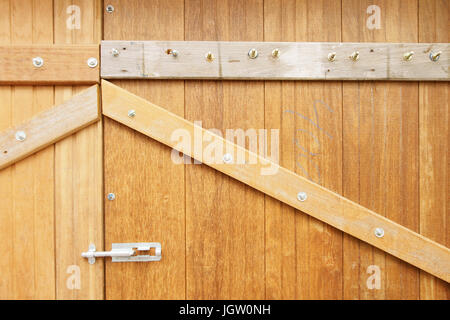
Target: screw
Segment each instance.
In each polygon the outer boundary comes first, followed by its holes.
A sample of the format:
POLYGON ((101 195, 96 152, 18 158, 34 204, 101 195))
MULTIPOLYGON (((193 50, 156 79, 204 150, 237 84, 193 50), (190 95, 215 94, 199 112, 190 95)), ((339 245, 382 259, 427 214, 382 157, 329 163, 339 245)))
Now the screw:
POLYGON ((17 131, 15 135, 15 137, 17 141, 21 141, 21 142, 25 140, 26 138, 26 133, 23 131, 17 131))
POLYGON ((205 56, 205 57, 208 62, 212 62, 214 60, 214 56, 211 52, 207 52, 205 56))
POLYGON ((355 62, 359 60, 359 55, 360 55, 358 51, 356 51, 352 53, 349 57, 351 60, 355 61, 355 62))
POLYGON ((403 57, 404 61, 410 61, 412 58, 414 54, 414 52, 412 51, 405 53, 403 57))
POLYGON ((93 57, 92 57, 88 59, 87 62, 87 63, 90 68, 94 68, 97 67, 98 63, 97 59, 93 57))
POLYGON ((111 13, 114 11, 114 7, 111 5, 107 5, 106 10, 106 12, 111 13))
POLYGON ((34 66, 38 68, 42 67, 44 63, 43 59, 40 57, 34 57, 32 60, 34 66))
POLYGON ((442 52, 440 51, 439 51, 435 53, 433 52, 431 52, 429 56, 431 61, 436 62, 438 61, 440 57, 442 52))
POLYGON ((228 164, 232 162, 233 158, 231 154, 228 153, 223 156, 223 161, 228 164))
POLYGON ((307 194, 304 192, 299 192, 297 195, 297 199, 302 202, 306 200, 307 198, 307 194))
POLYGON ((376 228, 374 231, 375 236, 379 238, 382 238, 384 235, 384 229, 380 228, 376 228))
POLYGON ((173 57, 177 57, 179 53, 178 52, 177 50, 172 50, 171 53, 173 57))
POLYGON ((134 110, 129 110, 128 112, 128 116, 131 118, 135 117, 136 113, 136 111, 134 110))
POLYGON ((110 193, 107 195, 107 199, 111 201, 115 200, 116 197, 114 193, 110 193))
POLYGON ((279 58, 280 54, 280 50, 277 48, 275 48, 272 52, 272 57, 275 58, 279 58))
POLYGON ((253 48, 249 50, 248 55, 251 59, 253 59, 257 58, 258 54, 258 51, 254 48, 253 48))
POLYGON ((331 62, 335 61, 336 56, 336 52, 332 52, 328 54, 328 60, 331 62))
POLYGON ((111 52, 112 56, 116 57, 119 56, 120 53, 119 50, 115 49, 117 48, 112 48, 111 52))

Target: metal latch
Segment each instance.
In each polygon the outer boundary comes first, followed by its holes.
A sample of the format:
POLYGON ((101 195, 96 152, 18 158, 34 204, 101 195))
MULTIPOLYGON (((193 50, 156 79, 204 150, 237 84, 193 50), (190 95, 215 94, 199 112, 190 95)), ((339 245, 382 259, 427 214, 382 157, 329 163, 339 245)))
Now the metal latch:
POLYGON ((97 257, 112 257, 112 262, 136 262, 159 261, 161 260, 161 243, 113 243, 111 251, 96 251, 96 248, 94 244, 90 244, 88 251, 81 254, 82 257, 87 258, 90 264, 94 264, 97 257), (140 255, 139 252, 151 251, 149 250, 154 249, 154 255, 140 255))

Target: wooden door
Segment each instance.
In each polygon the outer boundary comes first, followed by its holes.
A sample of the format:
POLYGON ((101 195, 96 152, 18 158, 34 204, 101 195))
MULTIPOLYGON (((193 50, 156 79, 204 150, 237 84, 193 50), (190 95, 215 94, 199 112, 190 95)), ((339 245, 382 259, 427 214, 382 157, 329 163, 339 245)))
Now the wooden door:
MULTIPOLYGON (((384 298, 388 299, 449 298, 449 285, 337 230, 211 169, 199 164, 173 164, 170 149, 110 119, 104 118, 104 150, 105 194, 115 193, 115 201, 105 200, 105 248, 116 242, 161 242, 163 259, 159 262, 114 264, 106 261, 106 299, 355 299, 384 298), (380 269, 381 283, 379 288, 368 287, 367 282, 374 267, 380 269)), ((448 83, 277 81, 126 80, 116 84, 191 121, 202 121, 203 128, 230 129, 264 128, 280 130, 280 161, 281 165, 388 217, 445 245, 449 245, 445 226, 449 218, 445 199, 448 186, 448 83)), ((448 0, 380 0, 367 12, 373 1, 359 0, 203 0, 169 0, 141 1, 110 0, 103 3, 115 7, 113 12, 104 12, 104 40, 328 41, 447 42, 448 0), (366 21, 378 9, 381 15, 379 28, 369 28, 366 21)))

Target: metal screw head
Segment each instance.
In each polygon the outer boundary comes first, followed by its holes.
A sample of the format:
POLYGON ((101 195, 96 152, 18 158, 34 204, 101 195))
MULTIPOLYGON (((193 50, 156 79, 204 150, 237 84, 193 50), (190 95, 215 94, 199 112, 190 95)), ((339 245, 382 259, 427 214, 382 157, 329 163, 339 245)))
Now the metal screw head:
POLYGON ((94 68, 97 67, 98 63, 97 59, 93 57, 92 57, 88 59, 87 62, 87 63, 90 68, 94 68))
POLYGON ((349 57, 351 60, 355 61, 355 62, 359 60, 360 53, 357 51, 353 52, 349 57))
POLYGON ((134 110, 129 110, 128 112, 128 116, 131 118, 135 117, 136 113, 136 111, 134 110))
POLYGON ((436 52, 430 52, 430 55, 429 56, 431 61, 436 62, 438 61, 440 57, 442 52, 440 51, 436 52))
POLYGON ((275 58, 279 58, 281 52, 280 51, 278 48, 275 48, 272 52, 272 57, 275 58))
POLYGON ((307 198, 307 194, 304 192, 299 192, 297 195, 297 199, 302 202, 306 200, 307 198))
POLYGON ((112 56, 116 57, 119 56, 120 53, 119 50, 115 49, 117 48, 112 48, 111 51, 112 56))
POLYGON ((223 161, 228 164, 232 162, 233 158, 231 154, 228 153, 223 156, 223 161))
POLYGON ((26 138, 26 133, 23 131, 17 131, 15 135, 15 137, 17 141, 21 141, 21 142, 25 140, 26 138))
POLYGON ((174 49, 174 51, 173 49, 171 53, 173 57, 177 57, 179 53, 178 52, 178 51, 174 49))
POLYGON ((111 5, 107 5, 106 8, 106 12, 110 13, 114 12, 114 7, 111 5))
POLYGON ((328 54, 328 60, 331 62, 335 61, 336 56, 336 52, 332 52, 328 54))
POLYGON ((403 57, 404 61, 410 61, 412 58, 414 54, 414 52, 412 51, 408 52, 406 52, 403 57))
POLYGON ((115 200, 116 197, 114 193, 110 193, 107 195, 107 199, 111 201, 115 200))
POLYGON ((42 67, 44 63, 44 60, 40 57, 34 57, 32 60, 33 65, 38 68, 42 67))
POLYGON ((379 227, 375 229, 374 232, 375 236, 379 238, 382 238, 384 235, 384 229, 379 227))
POLYGON ((258 54, 258 51, 254 48, 253 48, 249 50, 248 55, 251 59, 253 59, 257 58, 258 54))
POLYGON ((214 60, 214 56, 211 52, 207 52, 205 56, 205 57, 208 62, 212 62, 214 60))

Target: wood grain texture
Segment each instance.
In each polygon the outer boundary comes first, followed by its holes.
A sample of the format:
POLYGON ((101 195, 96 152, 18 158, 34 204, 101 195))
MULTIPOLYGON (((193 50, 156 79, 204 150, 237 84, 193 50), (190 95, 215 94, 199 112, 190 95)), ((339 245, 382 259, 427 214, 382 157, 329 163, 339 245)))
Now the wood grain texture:
MULTIPOLYGON (((103 215, 103 125, 101 120, 91 125, 55 144, 55 214, 56 292, 56 299, 104 299, 104 262, 99 258, 95 265, 91 265, 81 257, 81 252, 85 252, 91 242, 100 250, 104 248, 103 215), (71 288, 71 277, 79 275, 80 288, 71 288)), ((59 0, 54 2, 53 13, 55 27, 54 42, 58 45, 87 45, 94 44, 98 45, 102 36, 102 0, 91 1, 77 0, 59 0), (71 6, 79 6, 81 15, 81 22, 80 29, 67 29, 66 22, 68 18, 67 9, 71 6)), ((83 90, 84 86, 57 86, 55 90, 55 101, 63 101, 83 90)))
POLYGON ((29 84, 33 85, 52 84, 91 84, 99 82, 99 66, 92 68, 88 66, 87 61, 91 57, 96 58, 99 64, 99 45, 91 44, 93 45, 80 45, 76 46, 62 45, 0 45, 0 84, 15 84, 20 85, 29 84), (38 68, 33 65, 33 60, 36 56, 42 58, 44 62, 42 66, 38 68))
POLYGON ((0 144, 1 148, 0 159, 0 170, 30 155, 35 153, 77 131, 99 120, 100 114, 99 105, 98 86, 93 86, 75 96, 68 101, 42 112, 20 124, 10 128, 0 133, 0 144), (15 136, 18 131, 24 132, 27 138, 23 141, 18 141, 15 136))
MULTIPOLYGON (((342 108, 342 91, 340 82, 265 82, 265 120, 267 129, 280 129, 280 157, 282 166, 308 179, 337 192, 342 192, 342 130, 341 126, 342 108)), ((342 233, 328 225, 275 200, 266 196, 266 242, 267 298, 276 299, 342 299, 342 233)), ((341 15, 341 1, 265 1, 265 41, 340 41, 341 15)))
MULTIPOLYGON (((409 43, 355 43, 323 42, 261 42, 247 41, 243 42, 229 41, 103 41, 101 47, 102 64, 101 71, 102 79, 236 79, 259 80, 424 80, 432 81, 436 80, 449 81, 450 44, 444 43, 415 44, 409 43), (429 57, 430 53, 442 51, 440 59, 434 63, 429 57), (258 56, 252 60, 247 54, 251 48, 257 49, 258 56), (358 61, 353 61, 349 57, 355 50, 361 54, 358 61), (404 54, 411 51, 415 53, 411 61, 404 61, 404 54), (333 52, 337 56, 333 62, 328 61, 328 55, 333 52), (279 49, 279 56, 274 58, 272 54, 275 49, 279 49), (205 58, 208 52, 213 55, 213 59, 209 61, 205 58), (171 53, 174 49, 178 53, 175 58, 171 53), (112 50, 117 50, 119 55, 113 55, 112 50)), ((338 27, 336 34, 340 36, 338 27)), ((317 39, 317 35, 312 39, 317 39)))
MULTIPOLYGON (((344 191, 343 195, 382 215, 415 231, 419 230, 418 212, 419 208, 418 179, 418 94, 417 83, 400 82, 396 83, 379 82, 375 83, 358 83, 344 83, 343 99, 344 183, 344 191)), ((418 270, 364 243, 346 236, 344 240, 344 299, 418 299, 418 270), (380 268, 380 288, 369 287, 370 277, 374 272, 371 268, 380 268)), ((366 11, 373 2, 362 0, 343 0, 343 41, 380 42, 417 42, 417 0, 399 1, 377 1, 381 13, 380 29, 369 29, 366 23, 369 16, 366 11)))
MULTIPOLYGON (((208 158, 199 159, 198 154, 194 151, 196 142, 190 141, 189 147, 182 150, 186 155, 201 160, 207 165, 293 207, 381 249, 446 281, 450 282, 450 252, 448 248, 418 234, 325 188, 282 167, 274 174, 263 174, 261 169, 276 164, 237 145, 172 113, 106 81, 102 81, 103 112, 106 116, 173 148, 178 146, 178 140, 173 138, 173 133, 180 130, 184 130, 193 138, 195 130, 221 143, 222 147, 222 152, 226 151, 236 156, 238 151, 245 154, 243 163, 225 164, 222 159, 208 158), (305 191, 308 197, 307 201, 297 201, 297 195, 298 191, 305 191), (384 237, 375 237, 374 228, 383 228, 385 232, 384 237), (135 110, 137 114, 133 117, 129 117, 127 111, 131 109, 135 110), (250 162, 251 156, 259 159, 255 165, 250 162)), ((205 138, 199 150, 203 151, 206 146, 205 141, 212 141, 205 138)))
MULTIPOLYGON (((0 249, 2 256, 0 267, 1 278, 0 283, 0 299, 54 299, 55 292, 54 213, 53 197, 54 193, 53 175, 54 167, 53 161, 54 151, 52 145, 36 154, 10 167, 0 171, 0 249)), ((0 0, 0 22, 1 26, 0 41, 7 45, 51 44, 53 37, 53 20, 46 17, 52 11, 52 0, 36 1, 29 0, 19 1, 0 0)), ((54 105, 53 87, 26 86, 18 87, 2 86, 0 90, 1 94, 0 114, 1 130, 19 124, 54 105)))
MULTIPOLYGON (((132 263, 116 263, 106 262, 106 299, 184 299, 186 295, 185 222, 185 175, 183 166, 173 164, 170 155, 170 149, 124 126, 106 118, 105 123, 105 193, 114 192, 116 196, 116 201, 105 201, 105 249, 110 249, 110 243, 135 242, 160 242, 162 246, 162 261, 140 264, 132 263)), ((176 0, 138 1, 112 0, 104 2, 104 6, 111 4, 115 9, 113 14, 104 13, 104 37, 108 40, 134 39, 138 40, 155 39, 184 40, 184 1, 176 0)), ((120 86, 151 100, 166 106, 169 110, 179 115, 184 115, 184 81, 120 81, 120 86)))
MULTIPOLYGON (((446 246, 450 246, 449 227, 450 223, 449 206, 449 168, 450 164, 449 155, 449 90, 448 83, 419 83, 419 147, 420 221, 420 233, 446 246)), ((427 1, 419 0, 419 42, 432 41, 449 41, 449 33, 448 26, 450 5, 448 1, 442 0, 435 0, 427 1)), ((450 299, 450 285, 424 272, 420 272, 420 299, 441 299, 446 300, 450 299)))
MULTIPOLYGON (((186 255, 187 299, 265 299, 264 248, 264 195, 205 166, 195 165, 186 165, 186 230, 187 248, 186 255)), ((225 134, 226 129, 255 129, 264 128, 264 84, 252 82, 208 81, 186 81, 185 90, 185 118, 194 121, 202 121, 203 127, 218 129, 225 134)), ((263 41, 263 0, 241 1, 214 1, 185 1, 185 40, 190 41, 206 40, 211 41, 263 41)))

